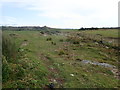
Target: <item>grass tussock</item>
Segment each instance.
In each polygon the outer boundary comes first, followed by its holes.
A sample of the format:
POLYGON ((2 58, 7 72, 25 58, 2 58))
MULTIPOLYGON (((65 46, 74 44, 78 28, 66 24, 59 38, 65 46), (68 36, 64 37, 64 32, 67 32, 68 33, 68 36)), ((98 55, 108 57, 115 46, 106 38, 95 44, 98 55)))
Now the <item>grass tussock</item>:
POLYGON ((2 62, 3 66, 2 64, 2 69, 3 83, 8 81, 9 80, 10 80, 12 74, 13 76, 13 73, 15 74, 14 75, 18 76, 18 73, 21 73, 19 71, 21 68, 16 68, 17 71, 18 70, 17 72, 16 70, 17 73, 16 75, 15 71, 14 73, 13 70, 11 66, 11 64, 14 64, 18 62, 17 60, 18 58, 19 53, 18 52, 18 45, 17 47, 13 39, 9 36, 5 34, 3 34, 2 37, 2 62))
POLYGON ((12 41, 12 38, 9 36, 5 34, 3 34, 2 37, 2 53, 5 57, 8 62, 12 62, 16 60, 18 56, 18 47, 15 43, 13 39, 12 41))

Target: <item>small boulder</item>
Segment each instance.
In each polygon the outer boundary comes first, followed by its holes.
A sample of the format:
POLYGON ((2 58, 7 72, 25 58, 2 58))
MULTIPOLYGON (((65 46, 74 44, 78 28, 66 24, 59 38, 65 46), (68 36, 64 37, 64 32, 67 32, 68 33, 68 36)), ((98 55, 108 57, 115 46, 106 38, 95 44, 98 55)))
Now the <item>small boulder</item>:
POLYGON ((73 77, 74 75, 75 74, 71 74, 69 75, 73 77))

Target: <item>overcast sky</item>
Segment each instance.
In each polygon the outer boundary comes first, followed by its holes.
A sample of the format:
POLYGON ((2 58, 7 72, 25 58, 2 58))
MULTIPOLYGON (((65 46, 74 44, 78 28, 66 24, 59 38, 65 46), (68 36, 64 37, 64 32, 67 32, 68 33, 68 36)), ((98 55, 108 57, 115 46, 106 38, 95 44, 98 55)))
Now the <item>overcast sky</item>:
POLYGON ((1 10, 1 15, 2 23, 0 19, 0 24, 5 25, 20 25, 18 26, 24 25, 24 26, 26 25, 45 26, 60 28, 72 28, 91 27, 117 27, 118 25, 118 1, 120 0, 1 0, 0 2, 1 2, 0 6, 2 7, 1 10))

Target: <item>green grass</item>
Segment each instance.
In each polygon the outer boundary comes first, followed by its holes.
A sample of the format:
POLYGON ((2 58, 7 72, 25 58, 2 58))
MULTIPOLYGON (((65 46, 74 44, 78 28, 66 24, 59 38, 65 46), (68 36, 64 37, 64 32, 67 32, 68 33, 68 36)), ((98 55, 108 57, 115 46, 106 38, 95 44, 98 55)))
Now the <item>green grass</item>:
MULTIPOLYGON (((113 48, 106 48, 102 45, 101 44, 97 45, 91 40, 87 39, 85 36, 80 39, 78 39, 79 36, 76 38, 73 38, 73 42, 77 39, 79 43, 78 44, 74 44, 70 41, 66 42, 67 37, 63 35, 50 35, 44 36, 40 35, 39 31, 4 31, 3 33, 7 34, 8 35, 12 33, 16 34, 17 35, 10 38, 14 39, 15 44, 20 47, 20 54, 19 59, 15 60, 18 62, 14 63, 10 63, 5 60, 4 61, 3 66, 4 64, 6 69, 7 68, 9 72, 14 73, 16 74, 12 75, 11 73, 9 80, 3 83, 3 88, 26 88, 30 87, 33 88, 37 88, 44 87, 50 83, 50 82, 49 78, 58 80, 56 84, 55 82, 52 83, 55 83, 55 87, 74 88, 95 88, 93 87, 102 88, 111 88, 118 87, 118 81, 114 76, 114 75, 109 68, 106 68, 89 64, 84 64, 79 61, 75 60, 78 59, 85 59, 93 61, 104 62, 117 66, 117 57, 116 52, 118 51, 111 49, 113 48), (52 40, 47 42, 46 38, 52 38, 52 40), (60 56, 59 53, 62 51, 63 52, 60 56), (52 42, 56 43, 56 45, 52 44, 52 42), (62 42, 59 40, 63 39, 63 41, 62 42), (75 76, 71 76, 72 73, 75 76), (53 68, 53 70, 51 69, 49 68, 53 68), (16 73, 14 72, 17 71, 16 73)), ((111 30, 108 32, 112 34, 108 34, 108 33, 107 29, 106 31, 84 31, 87 33, 94 34, 101 34, 106 37, 116 37, 117 32, 112 30, 115 33, 111 33, 111 30), (102 33, 106 32, 106 34, 102 33)), ((80 32, 81 31, 77 31, 68 30, 64 31, 61 31, 64 33, 69 32, 70 36, 76 36, 76 34, 80 32)), ((6 71, 6 75, 8 74, 6 71)))
POLYGON ((91 34, 97 35, 95 34, 100 34, 105 37, 118 37, 118 30, 90 30, 86 31, 83 32, 91 34))

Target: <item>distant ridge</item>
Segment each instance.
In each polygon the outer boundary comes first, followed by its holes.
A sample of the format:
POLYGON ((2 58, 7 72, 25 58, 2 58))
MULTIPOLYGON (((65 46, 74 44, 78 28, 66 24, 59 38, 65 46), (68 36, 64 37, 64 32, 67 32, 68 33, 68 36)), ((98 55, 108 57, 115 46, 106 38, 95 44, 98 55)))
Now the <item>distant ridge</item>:
POLYGON ((2 26, 2 30, 14 30, 18 31, 29 30, 47 30, 54 29, 56 28, 52 28, 45 26, 42 27, 38 26, 2 26))
MULTIPOLYGON (((1 29, 2 27, 2 30, 10 30, 21 31, 25 30, 24 31, 28 30, 31 31, 36 31, 47 30, 45 31, 52 30, 59 30, 57 29, 61 30, 59 29, 64 30, 68 30, 66 29, 57 28, 53 28, 46 26, 41 26, 43 27, 37 26, 0 26, 1 29)), ((86 28, 81 27, 81 28, 77 30, 96 30, 101 29, 105 30, 110 29, 120 29, 120 27, 104 27, 100 28, 96 27, 86 28)))

